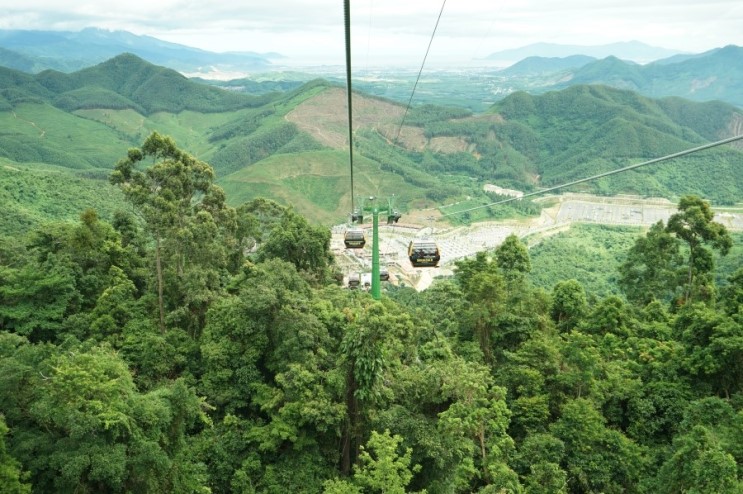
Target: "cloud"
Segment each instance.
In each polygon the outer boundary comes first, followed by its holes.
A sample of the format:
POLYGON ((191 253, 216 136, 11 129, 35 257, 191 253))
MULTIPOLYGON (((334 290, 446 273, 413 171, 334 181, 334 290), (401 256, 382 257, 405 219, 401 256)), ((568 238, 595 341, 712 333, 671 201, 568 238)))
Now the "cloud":
MULTIPOLYGON (((493 52, 540 42, 585 45, 598 45, 635 39, 655 46, 692 52, 699 52, 729 44, 743 45, 743 7, 738 0, 714 0, 707 2, 684 0, 606 0, 588 3, 583 0, 451 0, 446 3, 431 51, 431 61, 479 58, 493 52)), ((337 0, 271 0, 259 2, 176 0, 110 0, 66 2, 55 0, 0 0, 0 29, 77 30, 90 26, 116 30, 124 30, 214 51, 275 51, 291 57, 316 59, 340 64, 344 62, 343 5, 337 0)), ((352 51, 361 58, 371 60, 402 60, 411 65, 420 64, 443 3, 430 0, 352 0, 351 5, 352 51)))

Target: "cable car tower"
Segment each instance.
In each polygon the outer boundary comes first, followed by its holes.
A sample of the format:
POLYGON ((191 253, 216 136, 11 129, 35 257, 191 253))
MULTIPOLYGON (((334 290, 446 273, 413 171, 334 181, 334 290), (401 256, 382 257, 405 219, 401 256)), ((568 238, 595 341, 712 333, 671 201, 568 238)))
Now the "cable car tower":
MULTIPOLYGON (((376 300, 381 299, 381 290, 380 286, 381 280, 380 272, 379 247, 379 214, 386 215, 386 221, 388 225, 397 223, 401 217, 401 213, 394 208, 392 198, 387 199, 387 208, 381 208, 376 197, 372 196, 366 200, 371 204, 370 208, 372 216, 372 262, 371 285, 371 295, 376 300)), ((351 213, 351 223, 364 223, 366 209, 362 206, 351 213)))
MULTIPOLYGON (((351 198, 352 209, 351 216, 351 223, 363 224, 365 211, 362 199, 361 205, 357 210, 354 198, 353 165, 353 140, 352 107, 351 64, 350 19, 350 0, 344 0, 345 29, 347 100, 348 114, 349 148, 351 198)), ((367 198, 371 204, 372 222, 372 259, 371 292, 372 297, 376 300, 381 299, 380 280, 378 219, 381 210, 376 197, 367 198)), ((387 200, 387 207, 385 211, 387 216, 387 224, 397 223, 401 217, 400 213, 393 208, 393 202, 391 198, 387 200)))

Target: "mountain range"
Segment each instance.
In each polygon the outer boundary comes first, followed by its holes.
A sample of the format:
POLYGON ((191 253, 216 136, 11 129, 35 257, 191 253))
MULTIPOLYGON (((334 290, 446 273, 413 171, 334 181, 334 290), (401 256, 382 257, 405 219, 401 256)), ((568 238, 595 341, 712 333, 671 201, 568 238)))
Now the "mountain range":
MULTIPOLYGON (((219 53, 202 50, 184 45, 163 41, 153 37, 136 35, 125 31, 113 31, 96 28, 88 28, 78 31, 0 30, 0 65, 32 73, 36 73, 48 69, 70 72, 99 63, 125 52, 134 54, 152 63, 172 68, 184 73, 203 73, 215 70, 229 72, 270 70, 275 62, 280 62, 282 55, 275 53, 238 52, 228 53, 219 53)), ((515 49, 491 53, 485 60, 508 60, 512 63, 532 56, 558 58, 580 55, 596 58, 603 58, 610 56, 642 63, 667 58, 675 55, 682 56, 678 51, 652 46, 636 41, 594 46, 566 45, 547 43, 538 43, 515 49)))
POLYGON ((619 88, 633 90, 650 97, 677 96, 698 101, 721 100, 743 108, 743 51, 743 47, 730 45, 691 57, 682 57, 641 65, 621 60, 615 57, 608 57, 588 63, 572 71, 572 75, 556 85, 555 90, 575 84, 603 84, 619 88))
POLYGON ((548 43, 535 43, 522 47, 494 52, 485 57, 486 60, 507 62, 511 63, 535 56, 551 58, 562 58, 574 55, 582 55, 594 58, 603 58, 611 56, 640 63, 645 63, 681 54, 678 50, 674 50, 652 46, 638 41, 630 41, 600 45, 575 45, 548 43))
POLYGON ((132 53, 154 64, 165 66, 185 73, 216 69, 227 71, 239 70, 243 71, 266 70, 271 64, 273 60, 280 59, 281 55, 274 53, 235 52, 221 53, 207 51, 179 44, 163 41, 153 37, 136 35, 125 31, 113 31, 95 28, 87 28, 77 32, 66 31, 0 30, 0 65, 31 73, 35 73, 50 69, 66 72, 71 72, 100 63, 123 53, 132 53))
MULTIPOLYGON (((697 101, 719 100, 743 107, 743 48, 732 45, 697 54, 689 54, 632 41, 595 46, 567 45, 539 43, 512 50, 491 53, 487 58, 491 61, 506 58, 519 60, 505 69, 472 75, 455 71, 440 73, 421 81, 418 97, 424 102, 443 104, 463 104, 480 112, 495 100, 521 89, 537 94, 578 84, 602 84, 623 89, 630 89, 651 97, 678 96, 697 101)), ((241 79, 234 82, 225 81, 221 87, 257 94, 268 91, 293 88, 318 76, 343 83, 336 73, 282 73, 267 81, 265 75, 280 69, 281 55, 276 53, 215 53, 126 32, 89 28, 78 32, 0 30, 0 66, 28 73, 38 73, 49 69, 69 73, 104 62, 123 53, 130 53, 153 64, 176 70, 183 74, 254 73, 260 80, 241 79)), ((393 73, 383 73, 379 82, 365 76, 356 86, 367 92, 405 102, 411 97, 409 76, 393 73)))

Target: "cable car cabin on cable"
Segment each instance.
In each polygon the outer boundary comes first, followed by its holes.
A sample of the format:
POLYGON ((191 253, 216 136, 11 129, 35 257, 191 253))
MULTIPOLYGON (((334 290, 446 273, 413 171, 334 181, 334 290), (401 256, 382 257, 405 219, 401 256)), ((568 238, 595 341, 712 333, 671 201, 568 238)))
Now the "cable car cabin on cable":
POLYGON ((440 260, 440 252, 436 243, 432 240, 425 240, 417 239, 411 241, 408 248, 408 256, 413 267, 437 267, 440 260))
POLYGON ((353 249, 360 249, 364 248, 366 242, 365 235, 363 229, 350 229, 345 232, 344 239, 344 243, 346 248, 353 249))
POLYGON ((348 288, 353 289, 358 289, 361 283, 360 276, 358 273, 351 273, 348 277, 348 288))

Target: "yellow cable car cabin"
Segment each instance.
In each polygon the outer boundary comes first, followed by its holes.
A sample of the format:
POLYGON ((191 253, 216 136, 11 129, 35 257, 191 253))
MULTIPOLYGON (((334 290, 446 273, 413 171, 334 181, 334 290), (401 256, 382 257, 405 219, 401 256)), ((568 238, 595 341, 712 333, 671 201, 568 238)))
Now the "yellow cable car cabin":
POLYGON ((427 239, 413 239, 408 246, 408 256, 413 267, 437 267, 440 260, 440 252, 438 246, 433 240, 427 239))
POLYGON ((359 228, 360 229, 350 229, 345 232, 344 239, 344 243, 346 248, 353 249, 360 249, 364 248, 366 240, 364 230, 359 228))

